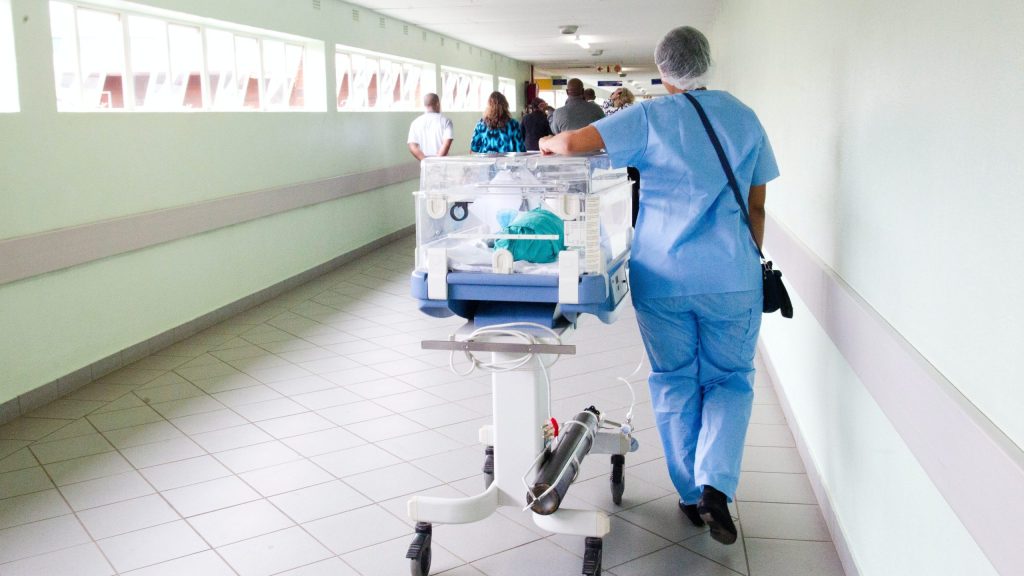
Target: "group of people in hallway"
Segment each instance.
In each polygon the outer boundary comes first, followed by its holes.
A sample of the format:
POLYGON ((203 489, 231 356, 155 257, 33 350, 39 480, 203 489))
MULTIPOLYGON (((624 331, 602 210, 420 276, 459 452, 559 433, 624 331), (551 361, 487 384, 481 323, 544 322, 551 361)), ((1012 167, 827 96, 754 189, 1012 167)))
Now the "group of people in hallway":
MULTIPOLYGON (((508 153, 538 151, 540 138, 569 130, 579 129, 629 106, 635 101, 632 94, 624 88, 617 89, 602 107, 596 104, 596 92, 592 89, 584 89, 581 79, 573 78, 567 81, 565 105, 556 110, 540 98, 536 98, 526 107, 521 122, 512 117, 508 100, 502 93, 496 91, 490 94, 483 116, 476 125, 470 145, 471 151, 477 153, 508 153)), ((410 127, 408 142, 410 151, 419 161, 428 156, 445 156, 449 152, 453 136, 451 120, 440 113, 440 100, 436 94, 430 93, 424 97, 425 113, 414 121, 410 127)))
POLYGON ((738 533, 728 507, 738 488, 744 441, 752 409, 755 347, 760 327, 763 302, 760 249, 764 231, 766 184, 780 175, 769 140, 755 113, 731 94, 706 87, 711 61, 709 42, 699 30, 684 26, 669 31, 659 42, 653 56, 668 95, 636 103, 627 89, 616 90, 607 111, 585 99, 582 83, 577 78, 568 81, 566 105, 548 115, 546 103, 536 100, 521 124, 509 116, 507 100, 499 93, 492 94, 472 141, 474 152, 525 151, 535 144, 544 155, 568 155, 605 150, 614 167, 636 167, 642 176, 629 269, 630 292, 651 370, 648 381, 653 412, 683 517, 696 526, 709 525, 711 538, 728 545, 736 541, 738 533))

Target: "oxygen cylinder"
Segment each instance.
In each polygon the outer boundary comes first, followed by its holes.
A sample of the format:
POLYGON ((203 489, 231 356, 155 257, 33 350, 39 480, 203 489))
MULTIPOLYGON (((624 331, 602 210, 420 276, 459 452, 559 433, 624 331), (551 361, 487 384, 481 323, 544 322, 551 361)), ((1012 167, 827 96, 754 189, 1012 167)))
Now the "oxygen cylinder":
POLYGON ((541 515, 549 515, 555 512, 564 498, 569 486, 577 476, 580 464, 591 448, 597 431, 601 413, 592 406, 577 414, 573 421, 563 424, 561 435, 553 451, 541 465, 527 500, 534 512, 541 515))

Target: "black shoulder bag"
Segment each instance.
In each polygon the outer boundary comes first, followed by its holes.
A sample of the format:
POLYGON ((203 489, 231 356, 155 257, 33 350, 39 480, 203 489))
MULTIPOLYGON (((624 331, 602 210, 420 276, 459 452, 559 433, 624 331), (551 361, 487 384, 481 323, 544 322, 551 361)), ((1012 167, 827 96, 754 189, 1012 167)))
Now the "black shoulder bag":
POLYGON ((733 172, 721 144, 702 107, 694 96, 688 93, 683 93, 695 108, 714 147, 735 197, 761 260, 763 288, 763 313, 770 313, 780 310, 783 317, 792 319, 793 311, 791 300, 783 283, 781 271, 772 268, 772 261, 766 261, 763 253, 757 244, 750 222, 749 216, 733 172))

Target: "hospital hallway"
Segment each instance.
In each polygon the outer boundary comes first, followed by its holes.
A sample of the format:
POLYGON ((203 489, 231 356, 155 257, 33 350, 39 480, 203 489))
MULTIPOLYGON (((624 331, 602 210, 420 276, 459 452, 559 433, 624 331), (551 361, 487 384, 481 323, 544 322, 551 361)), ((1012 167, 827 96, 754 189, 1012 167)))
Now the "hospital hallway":
POLYGON ((518 0, 0 0, 0 576, 1024 576, 1024 386, 1015 362, 1024 347, 1024 193, 1024 3, 1020 0, 518 0), (761 312, 755 266, 760 248, 788 291, 792 314, 761 312), (701 498, 712 527, 694 525, 669 474, 670 464, 687 501, 701 498), (692 451, 695 481, 678 479, 692 451))
MULTIPOLYGON (((463 378, 448 371, 448 353, 420 349, 420 340, 444 338, 462 322, 424 317, 407 294, 413 242, 407 237, 113 373, 0 428, 5 456, 0 462, 0 574, 55 574, 72 565, 79 576, 116 573, 138 575, 405 575, 413 524, 405 514, 407 498, 416 493, 444 496, 472 495, 483 490, 483 449, 475 436, 491 415, 490 383, 487 374, 463 378)), ((603 574, 620 576, 839 575, 843 572, 769 378, 760 370, 735 514, 743 537, 732 547, 713 542, 706 531, 683 524, 658 440, 643 377, 638 379, 634 424, 640 449, 626 457, 626 486, 620 507, 610 501, 608 456, 590 455, 564 506, 607 510, 613 530, 604 540, 603 574)), ((583 538, 552 534, 535 527, 529 514, 510 507, 479 523, 434 527, 432 573, 451 576, 579 573, 583 538)), ((553 414, 562 421, 591 404, 619 418, 631 403, 628 389, 615 378, 632 372, 643 352, 634 319, 628 311, 615 325, 583 320, 574 339, 578 355, 562 358, 552 369, 553 414)))

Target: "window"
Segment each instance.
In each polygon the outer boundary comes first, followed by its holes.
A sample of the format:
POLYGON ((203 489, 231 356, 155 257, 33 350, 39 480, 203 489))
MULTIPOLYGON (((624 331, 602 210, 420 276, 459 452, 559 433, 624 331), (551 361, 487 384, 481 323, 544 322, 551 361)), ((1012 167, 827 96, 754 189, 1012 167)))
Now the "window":
POLYGON ((502 93, 505 96, 509 103, 510 112, 515 112, 517 108, 517 84, 514 79, 499 77, 498 80, 498 91, 502 93))
POLYGON ((81 108, 108 109, 124 108, 124 82, 125 62, 123 26, 120 13, 81 8, 66 4, 51 3, 51 22, 54 50, 54 68, 57 91, 58 109, 77 109, 81 108))
POLYGON ((0 112, 18 112, 19 108, 16 58, 14 50, 13 25, 10 0, 0 0, 0 112))
POLYGON ((144 13, 145 7, 139 7, 140 12, 52 1, 50 5, 58 111, 128 110, 132 111, 243 110, 324 110, 323 101, 313 102, 306 98, 304 70, 322 68, 322 44, 311 40, 174 13, 144 13))
POLYGON ((201 79, 203 68, 202 31, 199 27, 168 23, 156 19, 141 17, 132 17, 128 21, 132 83, 134 91, 134 109, 142 111, 172 111, 178 109, 202 109, 204 105, 201 79))
POLYGON ((423 95, 435 91, 436 68, 433 64, 337 45, 335 56, 337 106, 340 111, 367 111, 371 110, 412 111, 421 109, 423 95))
POLYGON ((263 45, 263 59, 264 65, 263 86, 268 108, 275 109, 302 108, 304 104, 304 96, 301 85, 301 76, 303 56, 303 46, 275 40, 264 40, 263 45))
POLYGON ((568 98, 564 88, 551 90, 544 90, 538 91, 538 98, 542 99, 549 105, 555 108, 558 108, 564 106, 568 98))
POLYGON ((239 110, 260 108, 260 80, 262 76, 259 40, 250 36, 242 35, 223 30, 211 29, 207 31, 207 82, 210 88, 211 108, 215 110, 239 110))
POLYGON ((466 111, 481 112, 485 107, 489 96, 493 89, 493 77, 489 75, 442 66, 441 70, 442 84, 441 102, 443 111, 466 111))

